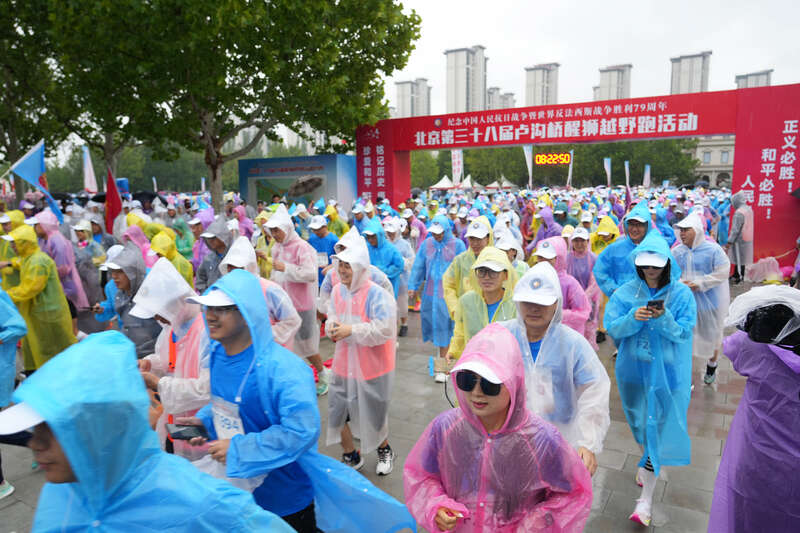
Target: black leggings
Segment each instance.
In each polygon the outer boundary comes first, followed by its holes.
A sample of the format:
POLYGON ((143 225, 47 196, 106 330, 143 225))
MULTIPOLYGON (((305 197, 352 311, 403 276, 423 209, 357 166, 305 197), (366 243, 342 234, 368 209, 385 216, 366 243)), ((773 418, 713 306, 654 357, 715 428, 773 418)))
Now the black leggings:
POLYGON ((740 280, 744 279, 745 271, 745 265, 737 265, 733 265, 734 270, 733 274, 731 277, 735 280, 740 280))
POLYGON ((317 533, 316 521, 315 517, 314 502, 312 501, 310 505, 303 509, 295 513, 281 517, 284 521, 299 533, 317 533))
MULTIPOLYGON (((14 445, 22 447, 27 447, 27 445, 32 436, 32 433, 28 431, 21 431, 21 432, 5 435, 0 435, 0 443, 5 444, 14 445)), ((3 483, 4 479, 2 471, 2 459, 0 456, 0 483, 3 483)))

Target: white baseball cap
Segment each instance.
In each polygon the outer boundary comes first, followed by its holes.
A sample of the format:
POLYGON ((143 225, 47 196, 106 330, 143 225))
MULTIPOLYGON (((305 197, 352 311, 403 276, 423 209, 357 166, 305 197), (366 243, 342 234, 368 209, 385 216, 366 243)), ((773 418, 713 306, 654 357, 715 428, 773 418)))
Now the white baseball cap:
POLYGON ((7 214, 3 213, 4 214, 0 215, 0 224, 10 222, 11 220, 7 214))
POLYGON ((409 208, 405 208, 407 209, 404 209, 401 216, 404 218, 408 218, 412 216, 413 216, 413 211, 409 208))
POLYGON ((513 298, 513 302, 528 302, 546 306, 552 305, 558 300, 561 295, 561 290, 558 280, 558 276, 555 270, 549 263, 538 263, 529 269, 520 281, 515 286, 513 298))
POLYGON ((489 229, 483 224, 479 222, 472 222, 469 226, 466 233, 466 237, 473 237, 481 239, 485 237, 489 234, 489 229))
POLYGON ((580 239, 589 240, 590 236, 588 230, 582 226, 578 226, 571 235, 571 239, 580 239))
POLYGON ((13 405, 0 413, 0 435, 6 435, 16 433, 28 429, 45 421, 43 417, 29 405, 24 402, 13 405))
POLYGON ((501 263, 496 261, 490 260, 484 260, 486 261, 477 262, 473 264, 472 269, 476 270, 479 268, 488 268, 496 272, 501 272, 506 270, 506 267, 501 263))
POLYGON ((555 248, 551 244, 545 240, 538 243, 536 250, 534 255, 541 257, 545 259, 554 259, 557 255, 555 248))
POLYGON ((113 263, 113 261, 125 247, 117 244, 112 246, 107 250, 106 255, 106 262, 102 264, 98 269, 102 271, 106 271, 110 269, 114 269, 119 270, 120 268, 119 266, 113 263))
POLYGON ((458 217, 461 218, 467 218, 469 212, 467 208, 465 207, 461 207, 458 211, 458 217))
POLYGON ((651 252, 640 252, 635 258, 634 262, 636 266, 653 266, 659 268, 663 268, 667 264, 668 260, 667 258, 657 253, 651 252))
POLYGON ((129 312, 129 314, 135 317, 142 319, 150 319, 154 317, 156 313, 152 311, 138 303, 133 306, 129 312))
POLYGON ((190 219, 187 224, 190 225, 194 225, 201 224, 202 222, 199 218, 195 217, 191 219, 190 219))
POLYGON ((502 382, 495 372, 490 369, 486 364, 480 361, 476 361, 466 361, 462 363, 458 363, 451 371, 453 373, 460 371, 471 371, 486 379, 492 383, 497 384, 501 384, 502 382))
POLYGON ((213 289, 207 293, 208 294, 187 297, 186 302, 193 303, 210 307, 223 307, 237 304, 224 292, 218 289, 213 289))
POLYGON ((436 235, 444 233, 444 228, 440 223, 436 222, 435 222, 428 228, 428 232, 436 235))
POLYGON ((592 222, 593 218, 592 212, 586 211, 581 214, 580 222, 592 222))
POLYGON ((326 221, 324 216, 320 215, 316 215, 311 218, 311 220, 308 225, 308 229, 316 230, 321 228, 327 225, 326 221))
POLYGON ((353 215, 354 214, 361 213, 365 212, 364 209, 363 205, 359 203, 360 204, 356 204, 352 210, 353 215))
POLYGON ((90 221, 86 220, 87 219, 82 219, 76 224, 72 226, 73 229, 77 231, 85 231, 91 233, 92 230, 90 221))
POLYGON ((34 216, 35 217, 31 217, 24 220, 24 224, 32 226, 35 225, 39 223, 39 220, 34 216))

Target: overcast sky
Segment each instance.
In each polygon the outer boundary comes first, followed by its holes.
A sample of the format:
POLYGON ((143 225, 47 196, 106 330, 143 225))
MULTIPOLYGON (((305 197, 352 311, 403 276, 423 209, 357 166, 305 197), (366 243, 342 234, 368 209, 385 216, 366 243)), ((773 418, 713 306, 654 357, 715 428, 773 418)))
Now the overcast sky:
POLYGON ((592 101, 592 87, 600 82, 598 68, 621 63, 632 63, 631 97, 670 94, 670 57, 711 50, 709 90, 735 89, 734 75, 774 68, 772 85, 800 83, 800 44, 797 27, 800 16, 800 0, 667 0, 550 0, 402 0, 406 10, 414 9, 422 19, 421 34, 406 68, 386 79, 386 95, 391 106, 396 100, 395 82, 427 77, 432 88, 432 114, 445 114, 446 49, 484 45, 488 59, 487 86, 515 93, 517 106, 524 106, 525 67, 548 62, 560 62, 558 103, 592 101))

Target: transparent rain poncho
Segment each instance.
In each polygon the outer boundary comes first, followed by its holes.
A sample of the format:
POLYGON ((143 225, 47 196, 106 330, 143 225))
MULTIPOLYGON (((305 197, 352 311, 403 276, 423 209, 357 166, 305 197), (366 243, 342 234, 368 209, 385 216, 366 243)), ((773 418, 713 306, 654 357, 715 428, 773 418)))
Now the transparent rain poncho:
POLYGON ((649 456, 657 477, 661 466, 679 466, 689 464, 691 443, 687 428, 687 413, 691 392, 692 356, 692 339, 697 313, 695 300, 690 289, 679 281, 681 273, 664 240, 657 232, 650 232, 629 256, 630 268, 635 270, 634 259, 640 253, 651 252, 667 258, 670 266, 670 281, 663 287, 652 291, 638 275, 615 290, 606 307, 604 322, 618 349, 615 366, 616 378, 625 415, 636 442, 644 447, 644 454, 639 463, 643 468, 649 456), (663 300, 664 313, 657 318, 642 321, 635 318, 636 309, 647 305, 649 300, 663 300))
MULTIPOLYGON (((629 258, 630 254, 638 246, 628 236, 617 239, 598 254, 593 271, 597 283, 605 295, 609 297, 624 283, 636 277, 636 272, 629 258)), ((646 231, 650 232, 653 226, 649 209, 646 202, 642 201, 637 204, 625 217, 624 221, 626 229, 629 219, 635 218, 644 220, 647 227, 646 231)))
MULTIPOLYGON (((456 309, 453 334, 448 352, 457 358, 462 352, 466 343, 487 325, 492 322, 498 322, 512 319, 516 317, 516 306, 512 300, 514 287, 517 281, 517 274, 515 269, 511 266, 506 253, 494 247, 487 246, 480 253, 475 263, 476 264, 486 261, 494 261, 503 265, 507 274, 507 279, 503 284, 504 292, 501 300, 495 310, 493 317, 488 317, 488 309, 481 289, 469 291, 459 298, 459 305, 456 309)), ((471 274, 473 285, 480 287, 474 267, 471 274)))
MULTIPOLYGON (((152 354, 155 346, 155 340, 161 332, 161 328, 158 322, 153 318, 144 319, 131 315, 130 312, 133 307, 133 299, 143 282, 146 275, 146 268, 141 258, 140 250, 133 243, 128 243, 113 261, 115 265, 120 267, 130 282, 130 288, 128 292, 121 290, 117 290, 114 301, 114 309, 121 320, 121 331, 136 344, 137 355, 141 357, 152 354)), ((133 225, 130 229, 137 227, 133 225)))
POLYGON ((24 402, 44 418, 64 452, 77 479, 71 483, 46 483, 40 492, 32 531, 154 531, 233 532, 266 531, 286 533, 294 530, 275 515, 258 507, 250 495, 225 482, 201 473, 185 460, 160 450, 157 435, 149 428, 148 413, 150 401, 138 369, 132 343, 116 330, 91 335, 54 358, 21 384, 14 394, 14 402, 24 402), (103 378, 87 379, 87 369, 98 369, 103 378))
POLYGON ((468 406, 467 395, 456 386, 455 373, 450 376, 460 406, 440 414, 430 423, 409 454, 404 465, 404 490, 407 506, 418 522, 430 532, 439 531, 434 519, 440 506, 462 513, 454 531, 496 533, 530 531, 581 532, 589 515, 592 498, 591 478, 577 454, 554 427, 526 409, 526 386, 521 355, 516 341, 508 330, 497 324, 490 324, 467 343, 460 362, 475 361, 487 365, 502 381, 511 396, 507 418, 502 428, 490 435, 468 406))
POLYGON ((150 250, 150 243, 141 227, 137 225, 130 225, 123 234, 121 241, 124 244, 128 242, 132 243, 140 250, 144 263, 147 268, 152 267, 159 257, 148 254, 150 250))
POLYGON ((59 232, 59 221, 51 211, 44 211, 36 215, 38 223, 48 236, 42 246, 43 251, 50 255, 56 264, 59 278, 65 295, 75 306, 79 310, 87 309, 89 305, 77 268, 72 243, 59 232))
POLYGON ((233 243, 219 266, 220 271, 223 276, 228 273, 229 266, 242 268, 259 278, 267 305, 274 340, 288 349, 292 349, 295 335, 301 326, 301 318, 295 309, 289 296, 280 285, 260 276, 255 250, 248 239, 240 235, 233 243))
MULTIPOLYGON (((610 425, 609 404, 610 380, 606 371, 596 354, 584 337, 571 328, 561 323, 562 311, 562 297, 558 297, 555 313, 543 338, 535 362, 532 355, 521 308, 521 303, 517 302, 517 318, 500 323, 516 337, 524 365, 529 410, 555 425, 574 448, 584 447, 596 454, 602 451, 605 437, 610 425)), ((549 263, 542 262, 529 269, 515 287, 515 300, 524 300, 533 287, 545 281, 555 287, 559 287, 557 272, 549 263)))
POLYGON ((562 237, 551 237, 543 241, 540 246, 547 242, 556 251, 555 268, 557 272, 562 293, 562 323, 570 327, 582 335, 585 335, 586 325, 592 310, 591 304, 581 284, 567 272, 567 245, 562 237))
POLYGON ((362 454, 374 451, 388 436, 388 410, 394 378, 395 361, 396 305, 392 296, 369 280, 369 258, 366 242, 361 240, 337 255, 338 259, 349 264, 353 271, 349 288, 340 282, 333 289, 327 312, 326 332, 330 335, 330 328, 335 324, 352 325, 352 332, 350 336, 336 342, 328 395, 329 403, 327 445, 340 442, 342 429, 349 415, 353 434, 360 439, 362 454))
MULTIPOLYGON (((456 257, 466 257, 464 243, 453 236, 450 230, 450 221, 444 216, 433 219, 445 228, 443 239, 439 242, 431 235, 420 243, 412 268, 408 286, 409 290, 419 291, 421 300, 420 315, 423 342, 430 342, 439 347, 448 346, 453 332, 454 324, 445 299, 446 292, 444 282, 445 272, 451 272, 450 268, 456 257)), ((468 252, 471 256, 474 263, 474 254, 468 252)), ((455 287, 455 278, 451 278, 453 282, 455 287)), ((459 302, 456 297, 455 306, 459 302)))
POLYGON ((681 271, 681 280, 693 282, 697 285, 697 289, 692 291, 697 306, 697 322, 694 329, 693 344, 693 354, 697 356, 708 357, 722 344, 724 324, 730 302, 730 291, 728 281, 730 270, 730 262, 725 252, 718 244, 705 238, 704 225, 697 213, 692 213, 683 220, 681 224, 691 224, 696 234, 691 248, 683 244, 679 244, 671 251, 681 271))
MULTIPOLYGON (((164 424, 172 421, 175 417, 193 416, 196 411, 208 403, 210 396, 207 362, 209 341, 198 305, 186 302, 187 297, 196 295, 167 258, 160 258, 150 271, 133 299, 135 305, 139 305, 170 322, 169 326, 164 326, 155 343, 154 353, 146 357, 151 363, 151 371, 161 377, 158 384, 158 390, 164 411, 156 426, 162 444, 166 435, 164 424)), ((205 453, 205 449, 190 446, 184 441, 173 441, 175 453, 194 461, 205 453)))

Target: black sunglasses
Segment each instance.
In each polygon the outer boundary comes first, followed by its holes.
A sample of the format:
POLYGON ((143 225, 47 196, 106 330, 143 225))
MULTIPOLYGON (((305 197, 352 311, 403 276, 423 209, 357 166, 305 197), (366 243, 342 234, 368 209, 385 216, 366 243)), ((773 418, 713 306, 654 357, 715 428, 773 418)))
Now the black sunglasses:
POLYGON ((495 384, 471 371, 463 370, 456 373, 456 383, 459 389, 466 392, 469 392, 473 390, 480 377, 480 383, 481 389, 486 396, 497 396, 500 392, 502 384, 495 384))

